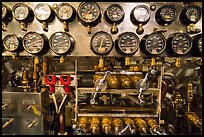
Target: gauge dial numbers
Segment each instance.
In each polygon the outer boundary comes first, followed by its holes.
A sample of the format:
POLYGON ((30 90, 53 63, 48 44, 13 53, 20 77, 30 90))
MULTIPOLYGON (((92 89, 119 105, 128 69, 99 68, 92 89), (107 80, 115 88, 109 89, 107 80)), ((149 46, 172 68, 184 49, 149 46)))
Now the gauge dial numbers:
POLYGON ((158 24, 164 25, 165 24, 171 24, 176 18, 176 8, 175 10, 174 6, 170 5, 166 5, 164 6, 163 6, 157 10, 155 17, 158 24))
POLYGON ((74 49, 75 41, 73 37, 69 34, 65 32, 57 32, 53 34, 52 35, 49 40, 49 43, 51 50, 57 54, 64 54, 68 52, 70 52, 74 49))
POLYGON ((28 32, 28 34, 27 32, 23 38, 23 46, 25 50, 29 53, 34 54, 40 53, 43 49, 44 48, 45 38, 40 34, 36 32, 28 32))
POLYGON ((75 9, 69 4, 67 3, 61 3, 57 6, 56 10, 56 14, 58 18, 62 21, 70 21, 71 22, 75 19, 76 13, 75 9))
POLYGON ((29 13, 30 11, 28 6, 22 3, 18 3, 15 5, 14 6, 12 10, 13 15, 16 20, 21 21, 25 20, 29 17, 29 13))
POLYGON ((80 4, 77 10, 77 13, 79 21, 85 26, 92 25, 96 25, 95 23, 98 21, 100 21, 101 15, 100 8, 98 4, 94 2, 84 2, 80 4))
POLYGON ((202 56, 202 34, 199 34, 193 37, 193 46, 191 51, 194 56, 202 56))
POLYGON ((51 8, 48 4, 42 3, 41 3, 37 5, 36 6, 34 9, 34 14, 37 19, 41 21, 45 21, 49 19, 52 13, 52 9, 51 8))
POLYGON ((188 34, 184 33, 173 33, 175 34, 171 34, 167 40, 167 44, 169 45, 167 51, 168 52, 172 53, 172 51, 174 55, 184 55, 186 54, 191 50, 192 46, 192 40, 191 38, 188 34))
POLYGON ((143 25, 145 24, 149 21, 151 14, 150 10, 147 6, 143 5, 139 5, 135 7, 132 11, 130 15, 131 20, 134 24, 138 24, 142 23, 143 25))
POLYGON ((125 13, 122 7, 118 4, 112 4, 106 9, 105 14, 105 18, 108 23, 114 23, 118 24, 122 22, 124 18, 125 14, 125 13))
POLYGON ((3 45, 6 50, 12 52, 16 51, 19 47, 20 43, 20 39, 15 35, 13 34, 9 34, 11 35, 7 35, 3 40, 3 45))
POLYGON ((116 49, 120 54, 127 55, 131 55, 135 54, 139 47, 139 38, 135 33, 131 32, 125 32, 121 34, 120 34, 117 39, 115 43, 116 45, 116 49))
POLYGON ((96 54, 101 55, 108 54, 112 49, 114 44, 112 39, 111 35, 106 32, 102 31, 98 31, 100 32, 95 33, 92 38, 90 43, 90 47, 92 51, 96 54))
POLYGON ((187 24, 194 23, 194 24, 198 22, 201 18, 202 14, 202 10, 199 6, 195 5, 191 5, 193 6, 188 6, 183 9, 180 15, 180 18, 183 24, 187 24))
POLYGON ((163 53, 164 49, 165 51, 166 45, 166 40, 164 36, 160 33, 152 33, 152 34, 144 36, 142 40, 141 41, 141 45, 140 49, 142 49, 145 53, 153 55, 158 55, 162 53, 163 53))

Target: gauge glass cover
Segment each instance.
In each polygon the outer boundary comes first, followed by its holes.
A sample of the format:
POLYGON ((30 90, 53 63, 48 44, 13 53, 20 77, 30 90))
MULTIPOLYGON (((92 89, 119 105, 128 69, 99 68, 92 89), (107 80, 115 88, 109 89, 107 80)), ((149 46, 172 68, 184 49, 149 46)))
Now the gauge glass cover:
POLYGON ((12 34, 13 35, 8 35, 4 38, 3 43, 4 46, 6 50, 7 50, 11 52, 17 50, 19 46, 19 41, 16 35, 12 34))
POLYGON ((46 20, 50 17, 51 13, 51 7, 50 9, 49 5, 42 3, 40 4, 39 4, 35 7, 34 12, 35 15, 37 19, 42 20, 42 21, 46 20))
POLYGON ((121 20, 124 16, 124 11, 122 7, 120 5, 116 4, 114 4, 110 5, 107 9, 107 15, 109 19, 113 21, 117 21, 121 20))
POLYGON ((176 15, 175 9, 171 6, 165 6, 161 8, 160 14, 164 21, 173 21, 175 19, 176 15))
POLYGON ((18 20, 23 20, 27 18, 29 13, 29 10, 27 6, 21 3, 20 4, 16 4, 14 7, 13 12, 14 17, 18 20))
POLYGON ((59 6, 59 8, 57 8, 57 12, 56 12, 58 17, 63 20, 69 20, 67 19, 71 18, 72 14, 73 14, 73 10, 71 6, 72 5, 70 5, 67 3, 61 3, 59 6))
POLYGON ((150 11, 148 7, 144 5, 138 5, 140 6, 136 6, 134 10, 133 14, 135 18, 138 22, 145 22, 149 20, 150 16, 150 11))

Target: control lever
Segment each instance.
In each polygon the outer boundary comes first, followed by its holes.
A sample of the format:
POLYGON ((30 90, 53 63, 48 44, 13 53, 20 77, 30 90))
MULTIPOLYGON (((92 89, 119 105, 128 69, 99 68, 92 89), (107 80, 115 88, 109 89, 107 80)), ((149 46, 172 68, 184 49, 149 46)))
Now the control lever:
POLYGON ((127 126, 118 133, 118 135, 122 135, 126 132, 128 128, 130 128, 128 124, 127 126))
POLYGON ((2 124, 2 128, 6 128, 12 121, 13 123, 14 118, 12 118, 8 121, 3 125, 2 124))
POLYGON ((160 127, 153 127, 155 128, 150 128, 150 131, 152 135, 167 135, 164 129, 160 127))
MULTIPOLYGON (((96 87, 96 91, 93 96, 94 97, 90 100, 90 104, 95 104, 95 100, 98 93, 99 92, 103 90, 104 89, 104 85, 106 81, 105 79, 107 79, 105 78, 111 74, 110 71, 106 71, 106 72, 103 78, 98 80, 98 82, 96 87)), ((106 90, 106 87, 105 88, 106 90)))
POLYGON ((151 70, 151 72, 147 72, 144 79, 142 79, 138 82, 139 92, 138 98, 139 100, 140 105, 143 106, 145 103, 145 101, 141 99, 143 97, 141 97, 143 92, 148 90, 149 88, 149 80, 148 82, 149 79, 148 78, 150 75, 157 76, 160 74, 159 71, 155 70, 151 70))

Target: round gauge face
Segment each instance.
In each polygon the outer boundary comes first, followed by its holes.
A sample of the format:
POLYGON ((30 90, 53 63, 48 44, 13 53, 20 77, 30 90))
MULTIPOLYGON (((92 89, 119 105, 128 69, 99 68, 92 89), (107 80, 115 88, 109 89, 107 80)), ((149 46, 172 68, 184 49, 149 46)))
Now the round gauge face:
POLYGON ((79 18, 85 22, 90 22, 88 23, 96 21, 100 15, 100 9, 98 5, 96 3, 92 2, 85 2, 83 3, 79 6, 78 11, 79 18))
POLYGON ((11 52, 12 52, 18 49, 19 45, 19 40, 16 35, 12 34, 11 35, 7 35, 3 40, 3 45, 5 49, 11 52))
POLYGON ((152 33, 154 34, 150 34, 147 38, 145 42, 145 47, 148 53, 155 55, 161 54, 165 49, 166 45, 165 38, 162 34, 158 33, 152 33))
POLYGON ((110 52, 112 50, 113 46, 113 42, 112 38, 108 33, 101 31, 96 33, 95 33, 91 40, 91 48, 94 53, 99 54, 106 54, 110 52))
POLYGON ((172 42, 171 41, 173 51, 177 54, 182 55, 187 53, 191 50, 192 46, 192 42, 191 37, 187 34, 179 33, 177 34, 173 37, 172 42))
POLYGON ((164 21, 168 21, 166 22, 173 21, 174 20, 176 16, 176 12, 174 7, 172 6, 164 6, 161 8, 160 15, 164 21))
POLYGON ((5 17, 7 13, 7 9, 3 3, 2 6, 2 19, 5 18, 5 17))
POLYGON ((18 20, 24 20, 28 17, 29 13, 29 9, 28 8, 25 4, 19 3, 15 5, 13 9, 13 16, 18 20))
POLYGON ((110 5, 107 9, 107 14, 108 18, 112 21, 120 21, 123 17, 124 19, 124 14, 125 14, 123 9, 120 5, 116 4, 114 4, 110 5))
POLYGON ((64 32, 57 32, 53 34, 50 38, 49 43, 50 47, 53 51, 54 52, 58 54, 63 54, 67 52, 70 48, 71 46, 71 42, 70 38, 68 34, 64 32))
POLYGON ((70 19, 73 13, 73 9, 72 6, 67 3, 63 3, 59 4, 59 7, 57 8, 56 13, 58 17, 59 18, 63 20, 67 20, 70 19))
POLYGON ((140 6, 136 6, 133 10, 134 10, 133 13, 134 18, 139 22, 147 22, 150 18, 150 10, 147 6, 143 5, 138 5, 140 6))
POLYGON ((139 39, 137 35, 135 33, 131 32, 124 32, 126 33, 121 33, 123 34, 119 35, 118 40, 118 47, 121 52, 125 54, 133 54, 138 50, 139 46, 139 39))
POLYGON ((23 46, 25 50, 29 53, 33 54, 40 53, 38 52, 42 51, 44 45, 44 41, 43 37, 39 34, 35 32, 29 32, 24 36, 23 41, 23 46))
POLYGON ((50 17, 51 13, 51 9, 48 4, 40 3, 42 4, 39 4, 35 7, 34 12, 35 17, 40 20, 44 21, 48 19, 50 17))
POLYGON ((198 22, 200 20, 202 12, 201 8, 197 6, 189 6, 189 7, 186 11, 185 13, 187 18, 192 22, 198 22))

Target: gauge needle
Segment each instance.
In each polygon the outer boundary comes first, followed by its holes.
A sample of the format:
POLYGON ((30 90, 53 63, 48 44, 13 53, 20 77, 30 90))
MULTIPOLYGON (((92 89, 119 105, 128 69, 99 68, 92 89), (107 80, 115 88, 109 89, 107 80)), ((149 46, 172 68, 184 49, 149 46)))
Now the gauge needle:
POLYGON ((131 41, 129 42, 128 42, 124 45, 128 45, 134 43, 136 41, 131 41))
POLYGON ((100 47, 98 48, 101 48, 102 47, 104 38, 102 36, 101 44, 100 42, 100 47))
POLYGON ((60 45, 67 42, 68 41, 63 41, 58 43, 55 45, 60 45))
POLYGON ((187 41, 183 41, 185 42, 179 44, 179 46, 180 46, 187 43, 187 41))
POLYGON ((94 8, 93 6, 92 9, 91 9, 82 17, 86 17, 86 15, 90 13, 94 8))

